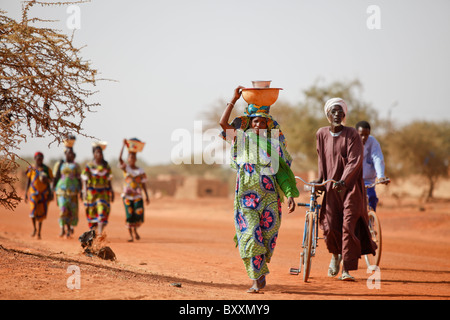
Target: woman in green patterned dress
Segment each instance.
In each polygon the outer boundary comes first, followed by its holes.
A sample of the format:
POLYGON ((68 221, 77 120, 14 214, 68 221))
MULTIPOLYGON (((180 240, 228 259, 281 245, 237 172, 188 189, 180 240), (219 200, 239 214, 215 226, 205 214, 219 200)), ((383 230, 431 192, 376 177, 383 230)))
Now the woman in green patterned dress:
POLYGON ((102 232, 104 227, 107 225, 110 211, 110 202, 114 202, 114 193, 111 182, 112 176, 112 172, 108 162, 103 159, 103 150, 102 145, 96 144, 93 147, 94 160, 86 164, 81 176, 83 184, 83 191, 84 201, 88 223, 90 229, 96 229, 96 233, 100 235, 102 232))
POLYGON ((68 239, 73 234, 74 228, 78 223, 78 196, 81 190, 81 177, 80 179, 81 170, 79 164, 75 162, 75 154, 70 146, 64 151, 66 159, 56 163, 54 169, 55 175, 54 182, 54 188, 57 200, 57 203, 60 210, 59 224, 61 229, 60 237, 65 235, 68 239))
POLYGON ((234 206, 234 213, 236 233, 235 240, 248 275, 254 282, 248 293, 257 293, 266 286, 266 275, 270 272, 267 265, 270 261, 273 254, 281 222, 281 204, 284 194, 288 199, 289 214, 295 210, 295 203, 293 198, 299 196, 299 192, 296 186, 295 177, 290 168, 292 159, 286 149, 285 140, 278 124, 269 114, 270 106, 260 106, 249 104, 243 117, 236 118, 229 124, 229 118, 234 105, 240 97, 242 86, 235 89, 233 99, 228 105, 221 118, 220 123, 223 130, 222 134, 224 139, 232 144, 231 155, 231 166, 237 170, 237 177, 234 206))

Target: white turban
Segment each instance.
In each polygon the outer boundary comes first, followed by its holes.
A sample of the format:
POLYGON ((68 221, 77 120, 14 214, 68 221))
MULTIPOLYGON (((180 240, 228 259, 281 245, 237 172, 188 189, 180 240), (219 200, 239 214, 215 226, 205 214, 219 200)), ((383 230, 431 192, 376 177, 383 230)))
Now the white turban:
POLYGON ((343 121, 342 119, 342 124, 345 125, 346 118, 347 114, 347 105, 343 99, 339 98, 334 98, 330 99, 325 103, 324 110, 326 116, 329 122, 331 121, 328 118, 328 114, 333 106, 338 105, 342 107, 344 114, 343 121))

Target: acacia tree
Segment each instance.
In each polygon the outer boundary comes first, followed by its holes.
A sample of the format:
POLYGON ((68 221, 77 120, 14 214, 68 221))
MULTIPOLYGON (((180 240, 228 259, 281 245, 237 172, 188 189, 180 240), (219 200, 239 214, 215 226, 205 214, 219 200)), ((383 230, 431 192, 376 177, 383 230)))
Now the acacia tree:
POLYGON ((87 102, 95 92, 91 89, 97 82, 97 71, 91 67, 90 63, 81 58, 80 49, 73 46, 72 38, 53 29, 33 26, 38 22, 46 21, 38 18, 29 18, 28 14, 33 5, 65 5, 69 3, 49 3, 32 1, 25 1, 22 11, 22 20, 18 22, 6 16, 4 11, 0 11, 0 171, 0 205, 9 209, 15 208, 20 200, 14 185, 18 179, 16 173, 18 166, 16 152, 22 143, 26 142, 27 136, 36 137, 48 136, 54 138, 50 144, 55 142, 59 143, 70 134, 88 135, 82 132, 82 125, 87 113, 100 104, 87 102))
POLYGON ((376 127, 379 121, 377 111, 368 103, 362 99, 361 94, 363 87, 359 80, 351 81, 336 81, 326 84, 321 83, 317 81, 303 91, 305 98, 296 105, 292 105, 280 104, 271 109, 271 113, 279 121, 282 126, 282 130, 288 139, 288 149, 298 160, 293 162, 294 169, 305 170, 317 170, 316 131, 321 127, 330 125, 324 113, 324 106, 327 100, 335 97, 339 97, 345 100, 349 108, 345 126, 354 126, 358 121, 367 120, 376 127))
POLYGON ((425 195, 425 200, 428 201, 432 199, 435 188, 439 180, 449 176, 450 164, 450 121, 438 122, 415 121, 404 126, 389 132, 384 140, 390 157, 387 163, 391 172, 400 176, 419 175, 425 178, 427 182, 427 189, 425 195))

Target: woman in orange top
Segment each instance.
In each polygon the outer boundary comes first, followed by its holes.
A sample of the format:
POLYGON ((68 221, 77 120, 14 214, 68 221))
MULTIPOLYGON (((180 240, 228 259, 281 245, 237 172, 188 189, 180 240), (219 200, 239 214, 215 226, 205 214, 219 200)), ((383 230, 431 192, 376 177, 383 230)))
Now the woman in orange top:
POLYGON ((48 205, 51 200, 53 200, 53 193, 51 187, 51 183, 53 179, 53 175, 52 170, 43 163, 44 155, 40 152, 36 152, 34 156, 35 161, 35 165, 28 168, 26 174, 28 178, 25 196, 25 202, 28 202, 28 198, 30 200, 31 208, 30 218, 32 219, 33 227, 33 232, 31 236, 35 236, 37 231, 37 238, 41 240, 41 234, 42 222, 47 217, 48 205), (36 230, 36 222, 38 222, 38 230, 36 230))

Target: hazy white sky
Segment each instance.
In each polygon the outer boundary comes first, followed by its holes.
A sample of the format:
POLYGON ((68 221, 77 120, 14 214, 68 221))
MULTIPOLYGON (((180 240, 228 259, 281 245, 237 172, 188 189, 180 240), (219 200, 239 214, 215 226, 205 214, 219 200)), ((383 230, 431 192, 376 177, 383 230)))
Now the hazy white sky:
MULTIPOLYGON (((102 77, 114 79, 119 82, 99 82, 95 99, 102 104, 97 113, 90 114, 84 124, 85 132, 109 143, 104 155, 107 160, 117 159, 123 138, 137 137, 148 143, 140 157, 150 164, 169 163, 172 148, 178 143, 170 140, 174 130, 183 128, 193 132, 195 120, 201 120, 201 114, 220 99, 229 100, 236 85, 251 86, 251 80, 272 80, 272 87, 281 87, 280 99, 295 103, 302 99, 302 92, 320 78, 326 84, 333 81, 360 79, 364 88, 362 98, 378 109, 381 117, 386 117, 390 108, 392 117, 401 121, 450 119, 448 94, 450 90, 450 0, 421 1, 403 0, 387 1, 337 0, 215 0, 93 0, 80 6, 80 30, 75 31, 76 46, 86 45, 81 56, 90 60, 102 77), (367 21, 373 18, 374 11, 366 12, 370 5, 378 5, 380 29, 368 29, 367 21)), ((29 15, 60 20, 55 26, 63 32, 71 33, 65 23, 72 15, 66 12, 67 6, 44 8, 36 6, 29 15)), ((32 155, 37 149, 45 153, 46 159, 62 157, 63 147, 54 145, 48 150, 46 139, 30 139, 20 152, 22 156, 32 155)), ((7 11, 7 16, 20 19, 21 0, 0 0, 0 8, 7 11)), ((91 141, 80 137, 74 147, 80 161, 91 157, 91 141)))

